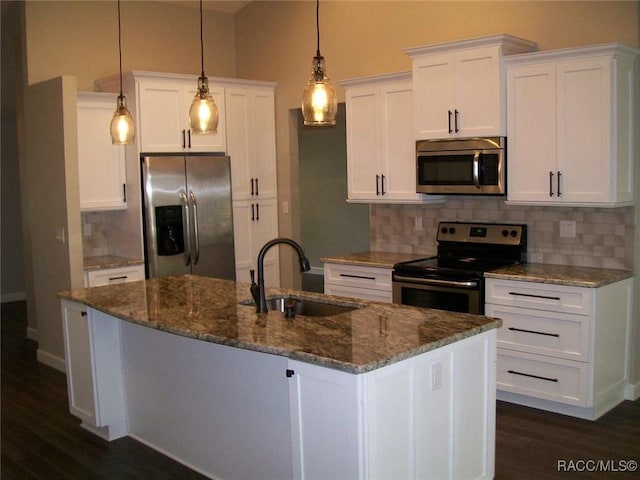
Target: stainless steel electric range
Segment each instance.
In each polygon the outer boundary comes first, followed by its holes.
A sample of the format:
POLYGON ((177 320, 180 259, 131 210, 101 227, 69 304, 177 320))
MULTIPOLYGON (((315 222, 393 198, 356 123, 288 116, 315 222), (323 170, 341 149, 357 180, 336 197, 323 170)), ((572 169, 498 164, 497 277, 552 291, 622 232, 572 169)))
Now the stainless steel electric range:
POLYGON ((484 272, 507 266, 525 262, 527 245, 527 226, 522 224, 475 223, 460 222, 439 222, 437 237, 437 256, 395 264, 393 272, 393 303, 477 314, 484 314, 484 272))

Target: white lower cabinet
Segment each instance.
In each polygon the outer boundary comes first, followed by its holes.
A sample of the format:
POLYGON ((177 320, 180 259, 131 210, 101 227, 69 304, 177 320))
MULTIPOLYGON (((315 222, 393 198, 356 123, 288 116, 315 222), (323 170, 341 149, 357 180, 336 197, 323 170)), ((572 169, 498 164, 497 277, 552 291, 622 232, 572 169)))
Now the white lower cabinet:
POLYGON ((76 303, 62 300, 63 331, 65 350, 65 363, 70 413, 82 420, 82 426, 105 439, 112 440, 127 435, 126 416, 121 356, 119 320, 76 303))
POLYGON ((85 274, 85 287, 93 287, 141 280, 145 280, 145 272, 144 265, 132 265, 132 266, 102 269, 86 271, 85 274))
POLYGON ((590 288, 488 278, 486 282, 485 315, 502 318, 503 325, 498 332, 497 388, 500 399, 588 419, 595 419, 624 400, 628 377, 628 360, 633 278, 628 279, 598 288, 590 288))
MULTIPOLYGON (((236 282, 250 282, 250 270, 255 270, 257 279, 257 260, 258 254, 263 245, 278 236, 277 199, 267 199, 258 201, 233 201, 234 243, 236 266, 236 282)), ((279 266, 279 246, 275 245, 267 253, 264 260, 265 286, 270 287, 280 287, 279 266)))
POLYGON ((494 473, 495 417, 495 350, 496 332, 493 330, 364 374, 354 375, 296 361, 289 361, 291 423, 294 478, 307 480, 324 478, 375 479, 460 478, 491 479, 494 473))
POLYGON ((354 265, 331 263, 324 263, 324 293, 328 295, 336 295, 392 303, 392 269, 354 265))

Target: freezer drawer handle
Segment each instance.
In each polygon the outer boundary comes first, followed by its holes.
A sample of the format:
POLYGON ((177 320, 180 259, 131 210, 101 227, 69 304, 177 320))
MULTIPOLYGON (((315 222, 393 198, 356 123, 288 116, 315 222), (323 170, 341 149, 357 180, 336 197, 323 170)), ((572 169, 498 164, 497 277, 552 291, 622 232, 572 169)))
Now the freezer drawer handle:
POLYGON ((507 328, 512 331, 514 331, 528 333, 540 335, 556 337, 560 338, 560 334, 543 332, 530 330, 512 327, 507 328))
POLYGON ((558 379, 557 378, 553 378, 541 376, 530 374, 520 372, 512 370, 508 370, 507 372, 511 374, 523 376, 538 379, 557 383, 558 379))
POLYGON ((560 297, 530 294, 515 292, 509 292, 509 295, 516 296, 535 298, 553 300, 560 301, 560 297))
POLYGON ((185 258, 185 266, 189 266, 191 261, 191 241, 190 234, 191 230, 190 225, 190 218, 189 205, 187 197, 185 192, 180 192, 183 204, 185 221, 183 223, 183 235, 186 241, 187 245, 184 252, 185 258))
POLYGON ((194 226, 193 230, 194 232, 193 239, 195 250, 193 261, 193 265, 197 265, 199 258, 199 244, 198 221, 198 211, 196 197, 192 190, 190 193, 193 211, 193 220, 194 226))
POLYGON ((415 284, 428 285, 449 287, 478 288, 478 282, 473 280, 467 281, 461 281, 445 280, 426 278, 413 277, 409 277, 398 275, 394 275, 393 279, 394 281, 405 282, 409 284, 415 284))

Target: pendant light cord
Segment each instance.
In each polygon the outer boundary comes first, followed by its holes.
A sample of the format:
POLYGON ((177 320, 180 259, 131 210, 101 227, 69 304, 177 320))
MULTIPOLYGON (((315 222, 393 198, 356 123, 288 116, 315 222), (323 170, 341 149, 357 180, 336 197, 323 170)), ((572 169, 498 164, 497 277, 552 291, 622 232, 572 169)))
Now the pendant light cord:
POLYGON ((200 0, 200 32, 201 54, 201 76, 203 77, 205 76, 204 71, 204 63, 203 42, 203 0, 200 0))
POLYGON ((121 29, 120 0, 118 0, 117 4, 118 14, 118 33, 119 55, 119 61, 120 83, 120 97, 124 96, 123 95, 122 80, 122 59, 121 36, 121 29))
POLYGON ((320 51, 320 40, 319 19, 319 0, 317 0, 316 3, 316 19, 317 39, 317 57, 321 56, 320 51))

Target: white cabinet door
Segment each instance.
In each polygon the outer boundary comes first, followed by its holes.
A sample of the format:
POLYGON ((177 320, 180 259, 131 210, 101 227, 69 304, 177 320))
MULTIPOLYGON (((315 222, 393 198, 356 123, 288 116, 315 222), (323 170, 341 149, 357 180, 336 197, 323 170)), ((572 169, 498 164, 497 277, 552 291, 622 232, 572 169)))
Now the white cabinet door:
POLYGON ((440 139, 450 137, 494 136, 502 136, 506 133, 502 112, 503 107, 500 54, 499 47, 491 47, 453 53, 430 55, 415 59, 413 63, 415 110, 415 139, 440 139))
POLYGON ((83 426, 106 439, 111 440, 127 435, 126 414, 120 342, 120 328, 118 320, 80 304, 62 300, 63 335, 65 350, 65 366, 66 370, 70 413, 83 420, 83 426))
POLYGON ((360 451, 359 412, 358 392, 359 376, 301 362, 290 360, 288 366, 289 385, 293 466, 293 478, 306 480, 321 479, 352 479, 363 478, 360 468, 360 451))
MULTIPOLYGON (((234 244, 236 260, 236 282, 250 282, 249 270, 253 269, 257 271, 257 257, 260 250, 265 243, 277 237, 278 228, 277 223, 277 201, 273 199, 250 202, 246 201, 236 201, 233 206, 234 218, 234 244)), ((265 286, 276 287, 280 286, 279 269, 279 261, 278 246, 274 246, 267 252, 264 261, 265 286)))
POLYGON ((634 98, 633 63, 637 51, 617 44, 517 56, 507 60, 508 148, 508 201, 518 203, 551 204, 569 206, 613 206, 628 205, 633 202, 634 164, 634 136, 632 132, 634 121, 634 98))
POLYGON ((559 198, 567 202, 587 203, 608 202, 611 196, 611 121, 612 110, 611 97, 611 68, 609 59, 593 59, 558 63, 557 68, 557 102, 558 112, 557 129, 558 151, 558 171, 561 175, 558 187, 559 198))
POLYGON ((274 95, 273 87, 227 87, 226 92, 227 138, 228 153, 231 158, 233 200, 242 200, 262 198, 275 198, 277 194, 277 185, 275 143, 275 118, 274 95))
POLYGON ((345 94, 346 104, 347 155, 348 195, 348 200, 374 200, 380 196, 380 176, 382 168, 380 158, 379 101, 378 90, 374 87, 364 86, 351 89, 347 89, 345 94))
POLYGON ((224 152, 226 147, 224 95, 224 89, 209 85, 219 111, 219 126, 216 134, 198 135, 191 133, 189 125, 189 110, 197 85, 197 80, 194 76, 193 81, 181 78, 143 78, 137 79, 137 91, 139 111, 137 122, 139 148, 142 153, 166 152, 224 152))
POLYGON ((507 70, 508 139, 508 167, 507 171, 508 199, 516 201, 550 201, 557 192, 554 178, 557 160, 556 153, 556 77, 554 65, 527 65, 512 68, 507 70))
POLYGON ((78 157, 80 200, 80 207, 82 211, 126 209, 126 177, 125 154, 124 146, 112 144, 109 132, 109 126, 115 109, 117 94, 90 92, 78 92, 77 102, 78 140, 78 157))
POLYGON ((407 73, 399 73, 340 82, 346 90, 348 200, 352 202, 381 203, 422 203, 428 201, 441 201, 440 197, 426 196, 416 193, 415 145, 412 124, 413 97, 411 76, 407 73))

